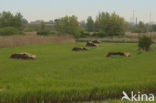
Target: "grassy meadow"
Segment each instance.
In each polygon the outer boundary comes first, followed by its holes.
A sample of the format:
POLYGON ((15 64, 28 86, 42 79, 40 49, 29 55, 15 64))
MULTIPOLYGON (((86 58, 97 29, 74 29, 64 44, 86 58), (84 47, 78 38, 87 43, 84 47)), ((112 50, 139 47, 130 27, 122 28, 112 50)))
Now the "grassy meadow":
MULTIPOLYGON (((53 44, 46 44, 23 46, 7 48, 0 48, 0 103, 58 103, 74 101, 104 100, 111 99, 121 99, 123 90, 128 92, 133 91, 139 91, 149 93, 155 93, 156 89, 156 50, 153 49, 148 52, 139 52, 136 43, 103 43, 96 47, 91 48, 87 51, 73 52, 72 48, 76 46, 84 46, 84 43, 63 43, 65 44, 57 43, 53 44), (18 60, 10 59, 9 56, 14 53, 18 53, 19 52, 27 52, 38 55, 36 60, 18 60), (109 51, 118 51, 129 52, 133 55, 131 57, 113 56, 109 58, 105 57, 109 51)), ((156 47, 156 43, 151 46, 156 47)))

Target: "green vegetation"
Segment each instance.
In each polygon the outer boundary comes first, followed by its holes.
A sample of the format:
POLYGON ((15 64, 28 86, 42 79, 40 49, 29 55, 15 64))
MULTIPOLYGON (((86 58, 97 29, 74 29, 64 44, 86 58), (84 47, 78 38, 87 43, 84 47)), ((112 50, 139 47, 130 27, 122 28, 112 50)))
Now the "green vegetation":
POLYGON ((56 30, 57 31, 63 34, 68 34, 72 35, 76 38, 78 38, 80 35, 81 30, 80 25, 77 19, 77 17, 73 16, 69 17, 71 16, 68 16, 64 17, 58 20, 54 23, 54 26, 56 30))
POLYGON ((121 36, 125 34, 125 33, 128 29, 129 24, 123 19, 125 18, 123 18, 118 15, 114 13, 111 14, 107 12, 101 12, 96 18, 95 22, 90 15, 87 20, 87 21, 86 25, 85 22, 81 22, 81 27, 85 28, 87 32, 94 32, 92 33, 94 34, 89 36, 99 37, 114 36, 121 36))
POLYGON ((5 12, 0 13, 0 35, 9 35, 20 34, 24 34, 20 31, 23 29, 23 25, 27 23, 27 20, 23 18, 24 17, 20 14, 22 13, 16 13, 14 16, 11 12, 7 12, 3 11, 5 12))
POLYGON ((128 23, 126 22, 125 22, 124 18, 123 18, 116 14, 115 13, 111 14, 110 14, 106 12, 107 13, 102 12, 101 14, 100 12, 96 19, 95 24, 96 28, 96 32, 97 31, 101 32, 100 31, 104 32, 109 36, 117 36, 125 34, 126 31, 128 27, 128 23))
POLYGON ((156 32, 156 24, 154 24, 149 28, 151 28, 151 32, 156 32))
POLYGON ((146 33, 147 32, 147 28, 149 28, 141 21, 140 20, 139 24, 136 25, 131 28, 131 32, 134 33, 146 33))
POLYGON ((95 30, 98 32, 104 32, 108 35, 106 36, 117 36, 125 34, 126 31, 128 27, 128 23, 124 20, 125 19, 114 13, 112 14, 106 13, 108 12, 104 13, 106 12, 101 12, 97 17, 95 23, 95 30))
POLYGON ((9 35, 21 34, 25 34, 24 33, 13 27, 3 27, 5 28, 0 28, 0 35, 4 36, 9 35))
POLYGON ((91 36, 89 32, 87 32, 81 31, 80 36, 80 38, 90 37, 91 36))
MULTIPOLYGON (((122 92, 123 90, 127 92, 134 91, 139 91, 149 93, 153 93, 156 89, 155 85, 156 71, 155 66, 156 54, 154 49, 150 50, 148 53, 143 51, 138 51, 137 45, 141 49, 146 51, 150 49, 152 42, 150 37, 143 36, 139 38, 139 44, 133 43, 102 43, 99 47, 91 48, 87 51, 83 52, 73 52, 72 49, 74 47, 82 47, 86 44, 82 43, 69 44, 71 43, 63 44, 35 45, 11 48, 0 48, 0 103, 52 103, 50 102, 58 103, 74 101, 102 100, 107 99, 103 102, 114 102, 114 100, 107 100, 110 99, 120 99, 122 96, 122 92), (38 56, 37 60, 14 60, 8 57, 13 53, 24 52, 29 52, 38 56), (108 52, 121 52, 131 52, 132 57, 113 56, 109 58, 105 57, 108 52)), ((37 31, 37 35, 62 34, 62 35, 67 34, 74 36, 76 39, 80 38, 91 37, 104 37, 123 36, 127 30, 129 24, 124 20, 125 19, 114 13, 110 14, 106 12, 101 12, 94 21, 90 15, 86 21, 78 22, 78 18, 74 16, 66 16, 56 20, 49 23, 43 21, 40 25, 38 24, 28 24, 27 20, 19 13, 14 15, 10 12, 2 12, 0 15, 0 35, 7 35, 22 34, 21 30, 22 31, 37 31)), ((131 31, 137 33, 143 33, 147 32, 147 27, 149 27, 142 22, 138 22, 140 23, 130 28, 131 31)), ((155 30, 155 26, 153 24, 149 30, 155 30)), ((119 100, 114 103, 120 102, 119 100)), ((156 44, 152 45, 156 47, 156 44)))
POLYGON ((93 35, 91 36, 96 37, 103 37, 110 36, 108 35, 104 32, 100 31, 102 32, 97 32, 93 33, 93 35))
POLYGON ((45 22, 43 20, 40 25, 40 28, 38 32, 36 33, 39 35, 47 35, 51 32, 47 30, 46 27, 45 22))
POLYGON ((27 24, 26 26, 25 24, 23 31, 26 32, 35 32, 40 30, 40 25, 33 25, 27 24))
POLYGON ((7 12, 3 11, 5 12, 0 13, 0 28, 7 27, 13 27, 17 29, 21 30, 23 26, 23 24, 26 24, 27 22, 27 20, 23 18, 24 17, 20 14, 22 13, 16 13, 14 16, 11 12, 7 12))
POLYGON ((86 23, 83 21, 80 22, 81 27, 84 28, 84 32, 86 29, 86 31, 85 33, 81 33, 81 36, 79 37, 89 37, 89 36, 92 37, 90 36, 97 37, 106 37, 111 36, 109 37, 116 36, 121 36, 125 35, 125 33, 128 29, 129 24, 123 19, 125 18, 123 18, 118 15, 114 13, 111 14, 107 12, 101 12, 96 18, 96 20, 94 21, 91 16, 89 16, 86 23), (89 34, 91 33, 93 35, 88 35, 87 34, 86 32, 89 34))
MULTIPOLYGON (((121 98, 123 90, 127 92, 132 91, 132 90, 138 92, 138 91, 150 93, 155 93, 156 87, 155 88, 156 82, 155 80, 156 76, 156 62, 156 54, 155 50, 151 50, 148 52, 138 52, 136 43, 103 43, 98 47, 93 48, 89 48, 89 51, 81 52, 73 52, 72 48, 76 46, 83 46, 85 43, 78 43, 72 44, 68 43, 66 44, 58 44, 36 45, 26 46, 11 48, 0 48, 0 102, 3 103, 51 103, 51 102, 55 103, 68 101, 85 100, 90 100, 108 98, 121 98), (38 56, 37 60, 18 60, 10 59, 9 56, 13 53, 23 52, 24 51, 29 52, 38 56), (130 52, 132 55, 132 57, 113 56, 109 58, 105 57, 106 54, 111 51, 119 51, 130 52)), ((153 46, 156 46, 154 43, 153 46)))
POLYGON ((86 28, 88 32, 94 32, 95 30, 95 26, 94 28, 95 25, 93 20, 91 16, 89 16, 87 20, 86 28))
POLYGON ((48 35, 50 32, 46 30, 41 30, 37 32, 37 35, 48 35))
POLYGON ((37 30, 37 35, 44 35, 45 36, 51 34, 51 35, 55 35, 57 33, 55 32, 49 32, 51 31, 47 29, 47 26, 46 26, 44 21, 42 21, 40 25, 38 32, 37 30))
POLYGON ((152 44, 153 43, 151 37, 145 36, 143 36, 139 38, 139 44, 138 45, 140 49, 147 51, 151 48, 150 47, 152 44))
MULTIPOLYGON (((82 103, 151 103, 151 102, 146 102, 148 101, 144 102, 136 102, 126 101, 122 101, 118 99, 117 100, 113 100, 101 101, 96 101, 84 102, 82 103)), ((81 103, 83 102, 79 102, 77 103, 81 103)), ((152 102, 153 103, 156 103, 156 102, 152 102)))

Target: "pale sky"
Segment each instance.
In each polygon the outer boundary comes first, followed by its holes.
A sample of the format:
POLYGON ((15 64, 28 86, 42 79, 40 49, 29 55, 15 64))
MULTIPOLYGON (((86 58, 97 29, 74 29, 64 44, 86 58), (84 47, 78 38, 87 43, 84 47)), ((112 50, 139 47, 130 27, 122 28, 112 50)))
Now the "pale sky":
POLYGON ((145 22, 149 22, 150 18, 150 11, 151 13, 151 21, 156 21, 156 0, 0 0, 0 12, 5 11, 10 11, 14 13, 19 12, 21 12, 28 21, 40 20, 44 20, 46 21, 51 20, 62 17, 66 15, 74 15, 78 17, 80 21, 81 20, 85 20, 88 16, 92 16, 94 19, 98 13, 103 11, 106 12, 106 11, 111 13, 115 12, 126 19, 128 22, 133 16, 133 9, 135 12, 135 17, 137 17, 139 21, 140 20, 141 20, 145 22))

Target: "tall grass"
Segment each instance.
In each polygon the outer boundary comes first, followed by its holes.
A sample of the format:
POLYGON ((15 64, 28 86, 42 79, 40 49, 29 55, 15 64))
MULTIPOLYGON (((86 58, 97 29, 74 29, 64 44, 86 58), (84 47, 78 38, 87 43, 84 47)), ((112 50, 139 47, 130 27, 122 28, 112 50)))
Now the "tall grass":
POLYGON ((71 43, 75 42, 75 39, 72 37, 67 35, 57 36, 52 35, 46 36, 40 36, 38 35, 34 32, 29 32, 25 33, 25 35, 21 35, 5 36, 0 36, 0 47, 9 47, 20 46, 24 45, 37 44, 41 44, 56 43, 64 43, 71 42, 71 43))

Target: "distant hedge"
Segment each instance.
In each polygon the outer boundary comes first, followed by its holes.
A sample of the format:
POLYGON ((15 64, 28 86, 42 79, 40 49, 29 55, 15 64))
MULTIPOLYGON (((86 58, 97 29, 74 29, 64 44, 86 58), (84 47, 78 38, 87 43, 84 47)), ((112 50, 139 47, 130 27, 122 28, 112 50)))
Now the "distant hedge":
POLYGON ((37 32, 37 35, 48 35, 49 33, 49 31, 45 30, 41 30, 37 32))
POLYGON ((80 36, 80 38, 90 37, 91 36, 89 32, 87 32, 81 31, 80 36))
POLYGON ((0 28, 0 35, 4 35, 2 36, 8 35, 12 35, 19 34, 23 34, 23 32, 22 32, 17 29, 13 27, 2 27, 4 28, 0 28))
POLYGON ((37 32, 37 35, 44 35, 42 36, 51 35, 55 35, 57 33, 55 32, 51 32, 48 30, 41 30, 37 32))

